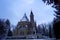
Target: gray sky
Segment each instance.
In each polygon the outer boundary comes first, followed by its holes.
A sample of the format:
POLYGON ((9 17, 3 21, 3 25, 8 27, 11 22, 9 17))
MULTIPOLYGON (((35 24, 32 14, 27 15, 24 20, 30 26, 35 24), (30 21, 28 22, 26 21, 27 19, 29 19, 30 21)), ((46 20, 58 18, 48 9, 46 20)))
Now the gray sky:
POLYGON ((21 20, 24 14, 25 13, 26 13, 28 18, 29 18, 31 10, 33 11, 35 22, 36 20, 37 24, 46 23, 51 22, 53 20, 54 16, 53 17, 54 11, 55 9, 50 6, 52 5, 47 5, 42 2, 42 0, 0 0, 0 18, 2 18, 9 19, 11 23, 12 24, 16 25, 19 20, 20 22, 20 18, 21 20))

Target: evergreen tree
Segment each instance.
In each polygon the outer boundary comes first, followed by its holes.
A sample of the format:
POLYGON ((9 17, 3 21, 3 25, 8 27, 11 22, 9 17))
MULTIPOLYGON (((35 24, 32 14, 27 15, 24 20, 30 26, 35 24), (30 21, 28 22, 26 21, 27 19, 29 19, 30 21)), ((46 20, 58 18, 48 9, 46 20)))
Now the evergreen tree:
POLYGON ((55 19, 53 25, 55 27, 53 27, 56 38, 60 38, 60 30, 59 32, 60 28, 60 0, 43 0, 44 4, 46 1, 48 5, 53 3, 55 5, 51 6, 53 7, 58 11, 53 11, 56 13, 54 14, 56 18, 55 19))
POLYGON ((6 24, 4 20, 2 19, 0 19, 0 40, 5 39, 7 37, 7 33, 6 24))
POLYGON ((9 28, 8 35, 8 36, 12 36, 12 32, 9 28))
POLYGON ((2 24, 4 24, 3 20, 2 22, 0 18, 0 37, 3 33, 4 35, 5 30, 4 29, 4 25, 2 24))
POLYGON ((12 31, 9 29, 11 29, 10 26, 10 22, 7 18, 6 23, 9 28, 8 29, 8 35, 6 36, 12 36, 12 31))
POLYGON ((6 23, 9 27, 10 26, 10 22, 7 18, 6 23))

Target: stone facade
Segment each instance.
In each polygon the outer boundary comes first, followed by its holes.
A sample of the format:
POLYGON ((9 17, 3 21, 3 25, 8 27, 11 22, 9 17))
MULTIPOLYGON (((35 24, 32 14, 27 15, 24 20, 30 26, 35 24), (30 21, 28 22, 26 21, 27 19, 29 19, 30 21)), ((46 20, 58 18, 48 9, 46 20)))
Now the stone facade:
POLYGON ((24 35, 29 35, 37 33, 36 32, 36 22, 34 20, 34 16, 32 11, 31 10, 30 17, 30 21, 27 17, 25 13, 23 17, 20 21, 20 23, 19 21, 16 27, 13 32, 13 36, 17 36, 24 35))

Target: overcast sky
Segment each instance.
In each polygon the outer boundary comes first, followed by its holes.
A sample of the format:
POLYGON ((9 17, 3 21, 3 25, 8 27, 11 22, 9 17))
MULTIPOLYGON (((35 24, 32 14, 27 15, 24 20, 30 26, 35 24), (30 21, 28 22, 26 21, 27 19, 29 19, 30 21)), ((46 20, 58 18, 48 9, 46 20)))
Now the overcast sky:
POLYGON ((21 20, 25 12, 28 18, 29 18, 31 10, 33 11, 35 22, 36 20, 37 24, 46 23, 51 22, 53 20, 54 16, 53 17, 54 12, 54 8, 51 7, 51 5, 47 5, 42 2, 42 0, 0 0, 0 18, 2 18, 9 19, 11 23, 11 24, 15 25, 19 22, 17 21, 20 21, 20 18, 21 20))

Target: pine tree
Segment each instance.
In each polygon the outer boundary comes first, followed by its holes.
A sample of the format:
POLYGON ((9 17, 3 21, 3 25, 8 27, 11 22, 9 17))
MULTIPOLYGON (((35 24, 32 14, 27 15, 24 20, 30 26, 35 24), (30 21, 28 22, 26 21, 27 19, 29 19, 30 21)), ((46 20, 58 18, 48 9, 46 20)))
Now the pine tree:
POLYGON ((12 36, 12 32, 9 28, 8 35, 6 36, 12 36))
POLYGON ((60 18, 60 0, 41 0, 45 3, 46 1, 48 5, 51 4, 55 4, 51 7, 53 7, 58 11, 53 11, 57 14, 54 15, 58 18, 60 18))
POLYGON ((48 5, 51 4, 55 4, 51 7, 53 7, 58 11, 53 11, 55 12, 54 16, 55 14, 55 19, 53 25, 55 27, 53 27, 56 38, 60 38, 60 31, 59 33, 60 27, 60 0, 43 0, 44 4, 46 1, 48 5))
POLYGON ((5 39, 7 35, 7 32, 5 20, 1 19, 0 20, 0 40, 3 39, 5 39))
POLYGON ((3 20, 2 22, 0 18, 0 37, 3 33, 4 35, 5 30, 4 29, 4 25, 2 24, 4 24, 3 20))
POLYGON ((10 22, 7 18, 6 23, 9 27, 10 26, 10 22))
POLYGON ((12 31, 9 29, 11 29, 10 26, 10 22, 7 18, 6 23, 9 28, 8 27, 8 32, 7 36, 12 36, 12 31))

